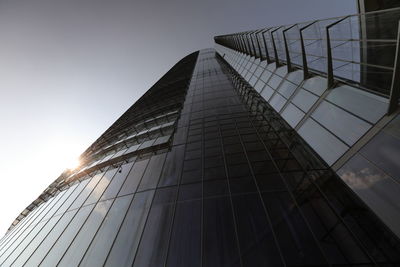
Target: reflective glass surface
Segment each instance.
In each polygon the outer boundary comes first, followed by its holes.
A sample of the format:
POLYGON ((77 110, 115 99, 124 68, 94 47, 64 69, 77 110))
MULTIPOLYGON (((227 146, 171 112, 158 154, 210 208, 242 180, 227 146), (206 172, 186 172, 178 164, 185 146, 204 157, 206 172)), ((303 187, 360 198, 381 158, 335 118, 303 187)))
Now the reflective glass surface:
POLYGON ((322 101, 316 109, 311 116, 318 122, 332 132, 347 144, 350 146, 354 144, 371 126, 371 125, 364 121, 348 113, 334 105, 329 103, 330 102, 322 101))
POLYGON ((303 89, 300 89, 295 95, 292 101, 297 107, 301 109, 305 112, 308 112, 311 108, 314 103, 318 100, 318 97, 311 93, 303 89))
POLYGON ((346 151, 348 147, 341 141, 317 123, 312 119, 308 119, 300 128, 298 132, 310 145, 327 163, 331 165, 346 151))
MULTIPOLYGON (((388 175, 397 171, 389 161, 379 162, 380 158, 395 156, 398 154, 383 154, 379 147, 397 147, 397 140, 383 138, 378 134, 353 158, 346 163, 337 176, 325 162, 332 164, 349 148, 341 139, 350 143, 363 134, 367 122, 353 111, 344 113, 347 107, 325 100, 303 124, 298 126, 300 135, 293 129, 304 117, 303 109, 312 105, 318 93, 301 89, 313 99, 303 106, 292 101, 286 104, 286 97, 295 99, 294 92, 297 85, 302 86, 302 74, 299 70, 288 74, 285 66, 275 71, 276 65, 263 63, 275 75, 268 81, 276 90, 267 85, 260 94, 227 63, 234 56, 237 68, 251 82, 254 72, 262 75, 258 65, 261 60, 238 54, 227 54, 223 60, 212 48, 186 57, 177 64, 100 137, 85 153, 99 156, 128 148, 129 154, 125 153, 85 170, 76 172, 58 184, 60 191, 56 196, 48 195, 46 201, 20 221, 0 243, 0 263, 6 266, 113 266, 346 266, 397 266, 400 262, 399 241, 389 229, 397 229, 400 224, 394 214, 400 212, 396 199, 399 183, 388 175), (355 193, 376 210, 381 210, 374 214, 355 193), (359 126, 346 136, 345 129, 351 126, 359 126), (379 153, 369 156, 375 149, 379 153), (63 182, 72 185, 62 187, 63 182)), ((323 88, 321 80, 314 79, 313 86, 323 88)), ((389 127, 385 134, 396 136, 389 127)))
POLYGON ((400 210, 400 205, 397 199, 400 193, 400 185, 390 177, 373 165, 360 155, 355 155, 339 170, 339 174, 344 181, 367 203, 371 206, 374 211, 398 234, 400 233, 400 219, 397 215, 400 210))
POLYGON ((326 98, 328 100, 335 104, 372 123, 376 123, 385 113, 387 109, 387 101, 381 97, 376 96, 369 93, 358 90, 349 86, 340 86, 331 91, 326 98))
POLYGON ((304 114, 302 111, 292 104, 289 104, 284 110, 282 113, 282 117, 288 122, 290 126, 294 128, 300 121, 304 116, 304 114))

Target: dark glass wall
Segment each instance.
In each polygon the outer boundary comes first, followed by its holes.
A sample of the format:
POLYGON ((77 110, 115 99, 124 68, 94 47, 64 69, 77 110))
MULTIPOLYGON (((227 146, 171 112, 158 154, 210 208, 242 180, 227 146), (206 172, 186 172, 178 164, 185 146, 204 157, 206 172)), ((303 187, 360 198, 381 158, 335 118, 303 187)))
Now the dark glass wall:
POLYGON ((141 108, 133 107, 91 147, 93 155, 103 153, 89 162, 84 174, 79 171, 69 178, 69 186, 31 212, 12 229, 0 242, 0 264, 7 266, 183 266, 373 266, 377 265, 394 266, 400 264, 399 242, 306 144, 263 99, 260 95, 219 58, 212 48, 190 56, 176 66, 175 70, 158 82, 159 89, 154 89, 139 101, 141 108), (127 144, 122 150, 121 139, 127 144))

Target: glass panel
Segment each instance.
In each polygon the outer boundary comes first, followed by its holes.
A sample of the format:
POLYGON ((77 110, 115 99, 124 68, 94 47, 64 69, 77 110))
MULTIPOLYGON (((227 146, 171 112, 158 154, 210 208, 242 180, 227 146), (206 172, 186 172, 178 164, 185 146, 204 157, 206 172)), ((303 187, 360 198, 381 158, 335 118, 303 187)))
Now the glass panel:
POLYGON ((150 140, 143 142, 139 148, 141 150, 152 146, 155 141, 155 139, 151 139, 153 140, 150 140))
POLYGON ((283 67, 279 67, 275 72, 275 74, 280 75, 278 76, 284 77, 287 73, 287 66, 281 66, 283 67))
POLYGON ((270 101, 271 106, 278 112, 280 111, 286 102, 287 100, 279 94, 277 92, 272 98, 270 101))
POLYGON ((275 234, 285 261, 288 266, 305 266, 326 265, 327 263, 322 254, 312 234, 297 208, 294 204, 292 199, 287 192, 281 192, 277 193, 263 193, 263 198, 272 223, 275 234))
POLYGON ((348 148, 346 145, 339 140, 313 120, 310 118, 299 128, 298 132, 311 147, 331 166, 348 148))
POLYGON ((323 100, 316 109, 311 116, 322 125, 332 132, 350 146, 354 144, 371 126, 367 123, 350 114, 339 108, 323 100))
POLYGON ((303 81, 303 72, 302 70, 299 70, 291 72, 287 75, 286 79, 298 85, 303 81))
MULTIPOLYGON (((68 225, 73 217, 74 217, 78 210, 76 209, 65 213, 55 226, 41 243, 36 249, 29 259, 25 264, 27 266, 39 266, 39 264, 46 255, 58 238, 67 225, 68 225)), ((80 216, 86 218, 83 213, 87 215, 90 211, 91 206, 85 206, 81 211, 80 216)))
POLYGON ((25 230, 30 224, 43 210, 45 208, 55 199, 53 198, 51 199, 50 199, 46 202, 41 204, 38 208, 35 209, 24 218, 8 233, 6 235, 3 239, 1 245, 0 249, 3 251, 4 248, 8 245, 11 240, 13 240, 25 230))
POLYGON ((92 204, 98 201, 101 196, 106 188, 109 184, 111 180, 117 172, 118 168, 114 168, 111 166, 109 170, 105 173, 99 182, 86 200, 84 204, 85 205, 92 204))
POLYGON ((64 232, 63 231, 56 242, 45 257, 41 263, 41 265, 46 266, 54 266, 57 264, 70 243, 72 242, 74 238, 92 210, 94 206, 94 204, 86 206, 81 208, 71 222, 66 228, 64 232))
POLYGON ((294 104, 305 112, 308 112, 312 106, 318 99, 315 95, 310 93, 307 91, 303 89, 300 89, 296 94, 292 100, 292 101, 294 104))
POLYGON ((79 232, 74 239, 72 243, 66 242, 64 252, 67 247, 68 249, 60 261, 57 266, 67 266, 65 267, 74 266, 78 266, 79 263, 97 231, 100 226, 110 207, 113 201, 114 200, 109 200, 100 202, 96 205, 94 209, 79 232))
POLYGON ((135 256, 136 252, 142 233, 142 231, 146 221, 148 212, 150 208, 154 193, 154 190, 138 193, 136 194, 132 203, 129 209, 116 239, 106 261, 105 266, 131 266, 135 256))
POLYGON ((254 88, 257 92, 261 92, 261 91, 265 85, 265 84, 266 83, 261 80, 257 80, 259 81, 255 84, 254 88))
POLYGON ((130 203, 134 195, 128 195, 116 199, 99 230, 85 254, 84 257, 78 266, 101 266, 103 265, 110 250, 112 246, 114 240, 118 232, 120 226, 125 216, 130 203))
POLYGON ((84 202, 95 187, 101 178, 104 173, 99 173, 101 174, 96 174, 93 178, 89 179, 89 182, 83 190, 75 200, 73 204, 67 209, 69 210, 73 210, 71 209, 79 208, 84 202))
POLYGON ((222 179, 224 180, 218 180, 204 181, 203 184, 203 190, 204 198, 228 195, 229 193, 228 184, 226 179, 222 179))
POLYGON ((60 215, 50 219, 36 236, 32 241, 24 250, 19 256, 13 264, 15 266, 22 266, 32 254, 35 250, 40 244, 54 226, 60 220, 61 216, 60 215))
POLYGON ((45 207, 41 213, 36 216, 35 220, 32 221, 31 225, 37 224, 39 221, 43 220, 43 219, 48 213, 58 202, 64 195, 64 193, 67 191, 62 191, 64 192, 60 192, 57 196, 53 197, 52 201, 50 203, 47 207, 45 207))
POLYGON ((125 180, 132 167, 134 163, 134 160, 133 162, 125 164, 119 167, 117 172, 109 185, 101 197, 99 201, 104 200, 116 197, 116 196, 125 180))
POLYGON ((360 198, 382 219, 397 236, 400 236, 400 216, 397 215, 400 213, 400 187, 398 183, 360 156, 356 154, 337 172, 340 176, 353 191, 357 193, 360 198))
POLYGON ((152 156, 147 167, 140 184, 138 191, 141 191, 154 188, 157 186, 164 162, 166 157, 166 153, 162 153, 164 154, 154 155, 152 156))
POLYGON ((140 144, 136 144, 134 145, 133 145, 130 147, 129 148, 125 153, 126 154, 130 154, 128 153, 134 152, 139 148, 140 144))
POLYGON ((279 251, 275 242, 274 237, 265 213, 261 199, 259 194, 246 194, 232 197, 234 211, 236 219, 237 229, 243 266, 283 266, 279 251))
POLYGON ((134 193, 136 190, 142 176, 149 161, 147 158, 146 160, 142 160, 135 163, 131 171, 125 181, 118 195, 119 196, 127 194, 134 193))
POLYGON ((201 266, 201 214, 202 200, 194 200, 177 203, 177 206, 174 218, 174 224, 171 236, 171 243, 169 247, 169 251, 167 265, 172 267, 201 266))
POLYGON ((267 69, 271 71, 275 71, 276 67, 276 65, 274 61, 273 63, 269 64, 268 63, 267 69))
POLYGON ((261 74, 260 80, 265 81, 263 82, 267 83, 272 74, 270 71, 266 70, 265 70, 262 75, 261 74))
POLYGON ((327 81, 326 79, 319 76, 315 76, 306 80, 305 81, 302 86, 304 88, 316 94, 317 95, 321 96, 323 93, 327 88, 327 81))
POLYGON ((380 132, 366 145, 360 150, 361 154, 365 155, 365 157, 371 161, 380 168, 386 173, 390 175, 396 180, 400 183, 400 163, 399 165, 400 157, 400 139, 397 138, 384 132, 380 132))
POLYGON ((178 146, 174 146, 170 152, 168 154, 166 159, 164 168, 160 178, 159 186, 163 186, 176 185, 178 180, 179 180, 182 170, 183 161, 184 155, 184 150, 185 146, 184 145, 180 145, 178 146))
POLYGON ((188 200, 201 199, 202 195, 202 183, 194 183, 190 184, 180 185, 179 192, 178 201, 184 201, 188 200))
POLYGON ((304 116, 305 114, 299 109, 290 103, 289 104, 284 110, 282 113, 282 117, 288 122, 290 126, 294 128, 300 121, 304 116))
POLYGON ((387 100, 383 98, 376 96, 361 90, 353 88, 349 86, 341 86, 331 90, 326 99, 347 110, 373 123, 375 123, 386 113, 387 109, 387 100))
MULTIPOLYGON (((73 192, 77 186, 77 185, 78 184, 74 185, 68 189, 63 192, 65 192, 62 196, 52 208, 46 214, 41 220, 42 221, 49 220, 47 219, 51 218, 54 214, 60 207, 65 201, 73 192)), ((60 194, 63 193, 62 191, 60 194)))
POLYGON ((274 92, 274 90, 267 85, 266 85, 261 93, 261 96, 267 101, 268 101, 274 92))
POLYGON ((252 79, 251 77, 249 84, 250 82, 250 85, 254 87, 255 83, 256 83, 258 78, 256 76, 252 76, 252 79))
POLYGON ((4 262, 17 247, 22 242, 27 238, 32 231, 36 231, 34 226, 36 225, 37 227, 37 224, 40 220, 54 205, 58 201, 60 197, 62 197, 64 192, 62 192, 51 200, 48 205, 44 206, 42 210, 34 217, 28 222, 24 228, 21 228, 21 231, 6 243, 2 249, 1 254, 0 260, 0 264, 4 263, 4 262))
POLYGON ((259 77, 264 70, 264 68, 259 66, 260 67, 257 67, 256 71, 254 73, 255 76, 258 77, 259 77))
POLYGON ((158 189, 154 198, 153 204, 149 213, 147 221, 134 263, 135 266, 164 266, 165 263, 168 246, 170 230, 174 209, 174 202, 176 198, 177 188, 173 186, 173 188, 158 189))
MULTIPOLYGON (((39 264, 49 251, 54 243, 55 242, 56 242, 58 237, 61 235, 65 228, 73 218, 78 211, 76 208, 75 210, 67 212, 63 215, 60 221, 58 221, 56 225, 46 237, 29 259, 25 264, 27 266, 39 266, 39 264)), ((88 214, 90 211, 89 206, 88 206, 83 210, 88 214)))
POLYGON ((288 81, 284 80, 280 86, 278 91, 287 99, 291 98, 290 97, 296 89, 297 87, 296 85, 288 81))
POLYGON ((157 138, 154 144, 153 144, 154 146, 164 144, 168 142, 171 136, 169 135, 165 135, 167 136, 162 136, 157 138))
POLYGON ((387 124, 383 130, 384 132, 389 134, 399 139, 400 139, 400 115, 397 115, 388 125, 387 124))
POLYGON ((112 158, 113 158, 113 159, 118 157, 124 154, 125 150, 126 152, 127 150, 125 146, 124 148, 121 148, 123 149, 119 151, 115 154, 114 154, 112 158))
POLYGON ((12 245, 5 254, 3 254, 0 261, 3 261, 0 266, 10 266, 11 264, 25 247, 27 246, 38 233, 43 226, 44 226, 46 222, 41 222, 33 227, 29 227, 24 235, 23 239, 19 240, 12 245))
MULTIPOLYGON (((181 127, 177 128, 173 137, 173 145, 178 145, 185 144, 186 142, 187 135, 188 129, 188 127, 181 127)), ((188 125, 188 121, 185 121, 185 125, 188 125)), ((184 116, 181 116, 181 120, 182 118, 184 116)))
POLYGON ((69 207, 73 202, 86 186, 89 183, 90 179, 87 179, 79 183, 76 189, 63 204, 57 211, 55 215, 58 215, 64 213, 69 207))
POLYGON ((228 197, 220 197, 218 198, 204 199, 203 238, 203 266, 241 266, 240 254, 238 249, 236 236, 233 219, 232 208, 228 197))
POLYGON ((268 85, 275 90, 277 89, 279 85, 282 80, 282 78, 281 77, 276 75, 272 75, 271 79, 268 81, 268 85))

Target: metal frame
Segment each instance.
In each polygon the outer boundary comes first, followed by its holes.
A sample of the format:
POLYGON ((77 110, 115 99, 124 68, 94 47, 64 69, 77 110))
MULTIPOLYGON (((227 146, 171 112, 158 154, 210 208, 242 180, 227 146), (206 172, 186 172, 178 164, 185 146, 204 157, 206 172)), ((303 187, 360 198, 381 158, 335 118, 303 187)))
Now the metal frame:
POLYGON ((298 25, 296 24, 293 25, 287 28, 282 31, 283 35, 284 42, 285 48, 286 57, 287 69, 288 73, 292 71, 293 71, 291 63, 289 50, 286 37, 286 31, 290 30, 291 29, 296 26, 298 25))
POLYGON ((282 66, 280 65, 282 64, 280 64, 278 55, 276 47, 275 42, 273 35, 273 33, 277 31, 278 30, 284 26, 279 26, 279 27, 270 32, 271 38, 271 39, 273 46, 275 58, 276 67, 282 66))
POLYGON ((251 45, 250 41, 248 37, 249 31, 248 31, 243 34, 244 36, 244 38, 247 44, 248 48, 248 54, 251 56, 253 56, 252 52, 251 45))
MULTIPOLYGON (((217 43, 224 44, 228 47, 234 47, 245 54, 266 60, 268 64, 275 62, 277 67, 287 64, 287 72, 292 72, 296 66, 303 67, 303 79, 307 79, 314 74, 321 75, 327 78, 327 84, 328 88, 332 88, 338 83, 344 83, 389 99, 390 96, 390 102, 387 113, 391 114, 398 105, 397 100, 400 96, 400 77, 400 60, 398 54, 400 50, 400 42, 399 37, 390 39, 368 39, 368 41, 389 43, 393 46, 396 41, 396 54, 394 53, 396 64, 392 67, 371 64, 360 59, 355 61, 341 58, 335 58, 333 63, 333 49, 336 51, 334 42, 341 41, 344 43, 358 41, 359 38, 354 39, 342 38, 331 32, 331 28, 349 18, 363 18, 363 15, 372 15, 391 12, 397 16, 400 10, 400 7, 395 8, 345 16, 331 18, 306 22, 297 25, 299 29, 300 52, 296 50, 290 51, 290 40, 286 33, 290 29, 296 24, 277 27, 272 27, 256 30, 218 36, 217 43), (365 66, 369 66, 389 72, 393 71, 392 81, 387 81, 384 86, 376 86, 370 89, 363 85, 362 81, 335 72, 336 67, 332 64, 342 62, 345 64, 356 64, 361 67, 365 66), (304 31, 316 23, 320 23, 316 26, 317 36, 308 38, 304 31), (307 53, 307 48, 315 42, 317 42, 318 48, 322 47, 325 51, 314 53, 307 53), (318 67, 308 68, 308 59, 313 67, 314 60, 309 60, 315 57, 315 60, 324 61, 322 70, 318 67), (274 36, 275 31, 282 30, 283 40, 280 40, 281 35, 274 36), (277 38, 284 43, 285 48, 275 42, 277 38), (303 60, 293 62, 294 58, 301 55, 303 60), (284 49, 285 52, 279 50, 278 54, 277 49, 284 49), (309 43, 305 44, 305 41, 312 41, 309 43), (322 33, 325 27, 326 33, 322 33), (277 55, 281 52, 286 54, 277 55), (257 40, 252 40, 254 36, 257 40)), ((400 35, 400 28, 397 33, 400 35)), ((390 16, 391 13, 384 16, 390 16)))
POLYGON ((262 52, 260 43, 258 38, 258 34, 264 30, 262 28, 261 30, 257 30, 255 33, 255 37, 257 42, 258 50, 259 50, 260 58, 261 61, 264 60, 263 55, 262 57, 262 52))
POLYGON ((394 67, 390 92, 389 104, 387 114, 388 115, 392 114, 398 107, 400 95, 400 59, 399 55, 400 51, 399 52, 400 46, 400 20, 399 23, 397 37, 396 52, 395 54, 394 67))
POLYGON ((272 61, 269 55, 268 48, 264 33, 268 32, 268 30, 269 32, 271 28, 268 28, 261 32, 262 34, 262 36, 264 44, 266 55, 266 57, 268 64, 272 62, 272 61))
POLYGON ((252 45, 254 55, 253 55, 256 59, 257 57, 256 48, 254 42, 253 37, 252 39, 252 34, 257 31, 251 31, 248 35, 252 45))
POLYGON ((308 68, 307 57, 305 49, 305 47, 303 35, 303 30, 307 29, 310 26, 318 22, 318 20, 315 21, 310 23, 303 27, 299 29, 300 38, 301 48, 302 57, 303 69, 303 78, 304 80, 310 77, 308 68))
POLYGON ((334 26, 348 18, 349 18, 349 16, 345 16, 337 21, 326 26, 326 39, 327 59, 327 87, 330 88, 334 86, 333 63, 330 39, 329 29, 334 26))

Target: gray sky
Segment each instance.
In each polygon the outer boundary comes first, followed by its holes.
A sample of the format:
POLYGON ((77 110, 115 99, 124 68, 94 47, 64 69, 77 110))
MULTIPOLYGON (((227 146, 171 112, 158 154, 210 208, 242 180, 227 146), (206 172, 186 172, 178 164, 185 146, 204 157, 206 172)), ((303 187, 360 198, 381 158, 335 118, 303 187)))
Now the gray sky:
POLYGON ((193 51, 212 46, 215 35, 278 25, 351 14, 356 12, 356 0, 249 0, 245 1, 177 0, 164 1, 147 0, 0 0, 0 149, 0 237, 17 215, 29 204, 67 167, 71 157, 77 157, 156 81, 180 59, 193 51))

